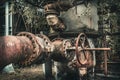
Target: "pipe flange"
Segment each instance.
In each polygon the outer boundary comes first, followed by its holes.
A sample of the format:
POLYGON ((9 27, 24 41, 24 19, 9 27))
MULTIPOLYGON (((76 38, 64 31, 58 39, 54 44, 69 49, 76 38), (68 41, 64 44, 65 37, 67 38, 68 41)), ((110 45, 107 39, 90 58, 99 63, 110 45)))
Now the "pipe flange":
POLYGON ((43 51, 46 52, 52 52, 54 50, 54 46, 50 40, 46 35, 42 34, 36 34, 36 36, 42 39, 43 39, 44 43, 41 44, 44 44, 44 48, 43 51))
POLYGON ((75 55, 75 53, 74 55, 75 51, 70 50, 72 51, 66 51, 73 46, 71 40, 70 39, 66 39, 64 40, 63 41, 62 45, 63 49, 63 53, 65 54, 65 58, 69 61, 72 61, 75 55))
POLYGON ((56 38, 52 40, 52 43, 55 47, 57 49, 61 51, 62 51, 62 43, 64 39, 62 38, 56 38))
POLYGON ((30 65, 35 62, 40 55, 41 53, 41 46, 40 46, 36 37, 34 34, 27 32, 21 32, 16 35, 18 36, 24 36, 28 38, 32 43, 33 47, 33 54, 32 54, 23 61, 19 62, 19 65, 22 66, 26 66, 30 65))

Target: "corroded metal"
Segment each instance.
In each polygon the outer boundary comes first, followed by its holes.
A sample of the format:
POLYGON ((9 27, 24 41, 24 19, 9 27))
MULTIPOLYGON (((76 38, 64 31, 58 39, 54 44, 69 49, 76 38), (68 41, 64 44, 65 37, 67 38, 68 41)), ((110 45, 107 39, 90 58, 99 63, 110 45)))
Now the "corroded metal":
POLYGON ((40 57, 45 57, 41 55, 43 54, 42 53, 46 52, 46 56, 47 55, 48 55, 47 53, 52 52, 54 48, 54 44, 53 46, 52 44, 49 39, 49 37, 48 39, 45 35, 39 34, 41 35, 35 35, 31 33, 27 32, 22 32, 18 34, 16 35, 18 36, 8 36, 0 37, 0 58, 1 56, 0 61, 0 69, 1 69, 5 66, 10 63, 16 63, 20 65, 21 66, 25 66, 32 65, 30 64, 37 62, 35 61, 40 60, 40 57))
POLYGON ((75 52, 74 54, 75 51, 67 51, 67 49, 73 46, 71 40, 71 39, 55 38, 57 39, 52 40, 52 43, 54 46, 55 47, 52 53, 51 54, 51 58, 56 61, 60 62, 64 62, 62 63, 72 61, 75 55, 75 52))
POLYGON ((93 54, 89 51, 94 51, 99 50, 100 51, 104 51, 104 71, 106 76, 108 71, 107 68, 107 51, 110 51, 112 49, 108 48, 90 48, 89 41, 88 43, 87 37, 84 33, 80 33, 77 38, 76 43, 76 48, 75 46, 77 60, 78 66, 81 65, 86 66, 88 68, 92 66, 93 66, 93 60, 91 55, 93 54), (84 54, 84 60, 82 60, 83 55, 82 57, 81 54, 84 54), (84 53, 81 53, 82 52, 84 53))
POLYGON ((83 51, 85 50, 82 51, 83 48, 88 48, 89 46, 90 48, 89 43, 87 39, 87 37, 84 33, 80 33, 82 34, 79 34, 77 39, 76 42, 76 46, 75 44, 76 48, 76 57, 80 67, 83 66, 84 66, 88 67, 92 66, 92 53, 89 51, 83 51), (81 48, 79 51, 78 46, 82 47, 81 48), (87 65, 88 66, 86 66, 86 65, 87 65))
POLYGON ((24 66, 32 64, 39 56, 40 55, 42 50, 41 47, 41 46, 38 42, 38 40, 34 34, 26 32, 22 32, 16 35, 18 36, 22 36, 20 37, 25 36, 26 37, 31 41, 33 49, 32 52, 32 54, 24 60, 23 60, 20 62, 18 63, 23 66, 24 66))
MULTIPOLYGON (((87 39, 87 36, 83 33, 79 34, 77 38, 70 38, 66 39, 60 38, 55 38, 54 40, 50 41, 48 37, 42 34, 39 34, 35 35, 31 33, 27 32, 22 32, 15 36, 5 36, 0 38, 0 57, 1 55, 0 62, 0 69, 1 69, 5 66, 10 63, 17 63, 22 66, 25 66, 30 65, 35 62, 37 61, 41 61, 44 57, 44 59, 46 58, 47 59, 48 57, 56 61, 63 63, 67 63, 67 66, 70 67, 74 68, 78 68, 81 74, 81 72, 81 71, 85 71, 82 74, 86 74, 87 69, 92 67, 96 65, 93 65, 93 60, 92 51, 100 50, 101 51, 108 51, 111 49, 109 48, 91 48, 89 43, 87 39), (43 56, 44 55, 46 56, 43 56)), ((107 62, 108 61, 104 62, 107 63, 107 62)), ((105 70, 107 70, 106 68, 105 70)), ((106 61, 106 58, 105 59, 106 61)))
POLYGON ((53 51, 55 47, 54 46, 47 36, 43 34, 36 34, 36 38, 37 38, 39 43, 41 46, 43 51, 46 52, 52 52, 53 51))
POLYGON ((92 65, 92 53, 91 52, 87 50, 87 51, 82 50, 82 49, 87 48, 88 49, 89 44, 90 43, 86 42, 86 38, 85 37, 85 42, 83 43, 84 42, 79 43, 77 42, 81 39, 79 38, 76 39, 78 40, 74 39, 66 39, 56 38, 58 39, 54 39, 52 42, 55 46, 55 54, 53 56, 54 60, 58 59, 56 60, 60 59, 61 63, 62 61, 61 57, 62 58, 64 59, 65 62, 65 60, 68 61, 70 66, 71 66, 71 65, 75 67, 75 66, 80 67, 86 66, 87 67, 91 67, 92 65), (79 48, 77 47, 81 45, 85 47, 79 47, 79 48), (54 56, 56 53, 58 55, 54 56), (61 55, 62 56, 59 55, 60 53, 61 55), (76 48, 75 46, 76 43, 76 48), (84 61, 83 59, 84 56, 84 61))
POLYGON ((1 56, 0 61, 0 69, 1 69, 5 66, 10 63, 17 63, 19 60, 19 62, 23 61, 32 54, 33 47, 31 42, 27 37, 23 36, 19 37, 20 36, 3 36, 5 37, 0 37, 0 58, 1 56))
MULTIPOLYGON (((90 51, 97 51, 95 50, 102 51, 110 51, 112 49, 110 48, 85 48, 81 49, 81 47, 78 47, 79 50, 83 50, 87 51, 85 50, 90 51)), ((77 48, 75 47, 70 47, 70 48, 66 50, 75 50, 77 48)))
POLYGON ((52 40, 52 43, 55 47, 54 51, 52 52, 51 57, 53 60, 60 62, 62 62, 64 58, 64 54, 63 56, 64 52, 63 54, 61 50, 62 50, 62 45, 63 39, 61 38, 56 38, 52 40), (61 61, 61 59, 62 59, 62 60, 61 61))

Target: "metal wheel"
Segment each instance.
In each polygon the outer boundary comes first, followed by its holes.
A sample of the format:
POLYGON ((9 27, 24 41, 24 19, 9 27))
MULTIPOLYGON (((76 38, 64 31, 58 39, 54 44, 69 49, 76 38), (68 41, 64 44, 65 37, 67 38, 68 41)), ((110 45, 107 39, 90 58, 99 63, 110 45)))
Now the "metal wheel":
POLYGON ((89 58, 88 51, 83 50, 84 48, 88 48, 89 46, 89 45, 86 35, 84 33, 80 33, 76 40, 76 45, 75 43, 76 51, 76 56, 77 60, 80 65, 84 65, 87 64, 88 58, 89 58))

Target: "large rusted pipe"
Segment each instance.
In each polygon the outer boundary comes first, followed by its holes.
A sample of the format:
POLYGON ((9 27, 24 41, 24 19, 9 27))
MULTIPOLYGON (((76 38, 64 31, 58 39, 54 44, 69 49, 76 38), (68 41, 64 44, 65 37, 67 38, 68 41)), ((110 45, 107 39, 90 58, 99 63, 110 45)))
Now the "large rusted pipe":
POLYGON ((35 35, 31 33, 27 32, 19 32, 21 33, 17 34, 17 36, 8 36, 0 37, 0 58, 1 56, 0 61, 0 70, 5 66, 10 63, 16 63, 20 65, 21 66, 26 66, 31 65, 31 64, 36 62, 37 61, 41 62, 44 58, 43 54, 44 55, 48 55, 49 54, 45 54, 43 53, 48 53, 53 51, 54 50, 54 46, 51 42, 48 37, 42 34, 35 35))
POLYGON ((38 60, 40 60, 40 56, 41 57, 43 52, 52 52, 53 47, 54 47, 46 36, 41 34, 42 35, 35 35, 31 33, 27 32, 22 32, 20 33, 16 36, 6 36, 0 37, 0 70, 5 66, 9 64, 10 63, 16 63, 20 65, 21 66, 26 66, 30 65, 38 60))
POLYGON ((16 62, 24 60, 28 57, 29 57, 30 54, 32 54, 33 47, 31 42, 27 37, 21 36, 3 36, 5 37, 0 37, 0 69, 1 69, 5 66, 10 63, 16 63, 16 62))

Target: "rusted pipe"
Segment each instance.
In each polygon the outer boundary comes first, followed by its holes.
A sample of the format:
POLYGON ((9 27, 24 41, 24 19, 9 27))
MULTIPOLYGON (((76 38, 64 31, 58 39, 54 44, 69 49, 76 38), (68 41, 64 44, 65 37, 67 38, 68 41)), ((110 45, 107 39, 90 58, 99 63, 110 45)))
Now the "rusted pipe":
POLYGON ((72 46, 71 40, 70 42, 70 39, 67 39, 57 38, 53 40, 52 43, 54 46, 55 47, 52 53, 51 54, 51 58, 56 61, 60 62, 64 62, 62 63, 69 61, 70 61, 74 58, 74 54, 73 51, 70 51, 70 54, 67 54, 66 50, 68 50, 66 49, 72 46))
POLYGON ((48 53, 53 51, 54 47, 49 40, 45 35, 35 35, 31 33, 27 32, 22 32, 18 34, 16 35, 18 36, 6 36, 0 37, 0 58, 1 56, 0 61, 0 70, 5 66, 10 63, 16 63, 20 65, 21 66, 26 66, 30 65, 38 60, 40 60, 41 55, 43 58, 42 53, 47 52, 45 53, 49 52, 48 53))
MULTIPOLYGON (((110 48, 85 48, 81 49, 81 47, 78 47, 78 50, 82 50, 91 51, 110 51, 112 49, 110 48)), ((75 47, 69 47, 71 48, 67 49, 68 50, 75 50, 75 47)))
POLYGON ((89 50, 94 51, 99 51, 97 50, 102 51, 110 51, 112 49, 108 48, 85 48, 82 50, 87 50, 91 51, 89 50))
POLYGON ((107 56, 107 51, 104 51, 104 73, 106 77, 108 73, 108 68, 107 61, 108 57, 107 56))
POLYGON ((23 37, 23 36, 27 38, 31 41, 33 49, 32 52, 32 54, 28 55, 30 56, 25 59, 26 60, 19 61, 19 65, 25 66, 30 65, 38 59, 42 52, 41 44, 39 44, 39 40, 38 39, 34 34, 27 32, 20 32, 20 33, 16 35, 22 37, 23 37))
POLYGON ((17 63, 19 61, 23 61, 24 60, 32 54, 33 47, 31 42, 27 37, 21 36, 23 37, 15 36, 3 36, 5 37, 0 37, 0 69, 1 69, 5 66, 10 63, 17 63))

